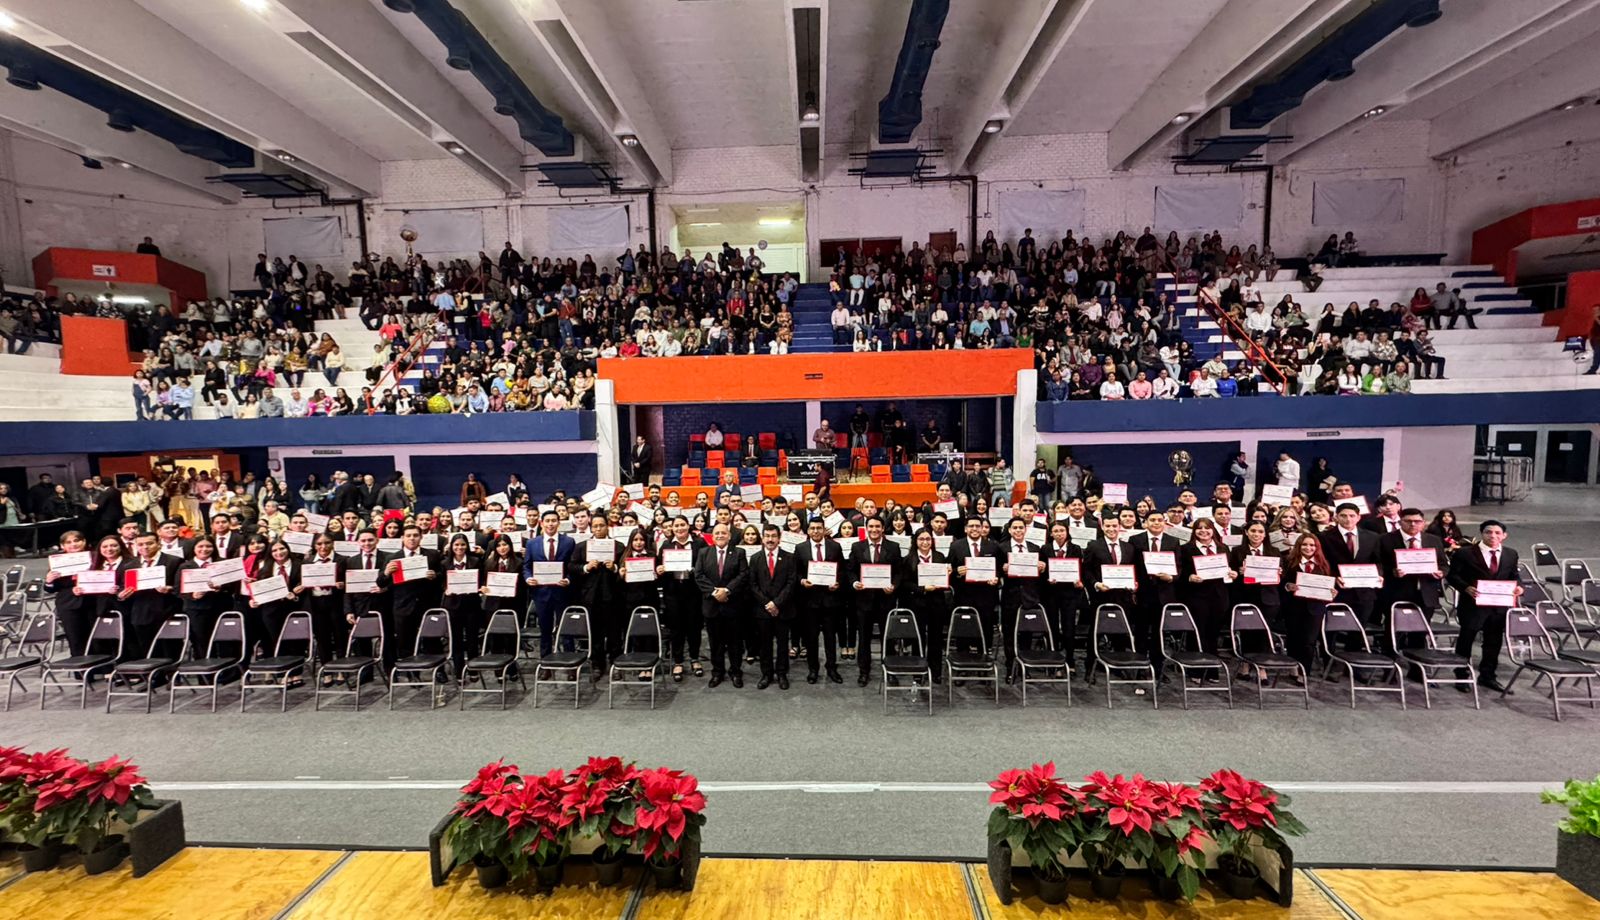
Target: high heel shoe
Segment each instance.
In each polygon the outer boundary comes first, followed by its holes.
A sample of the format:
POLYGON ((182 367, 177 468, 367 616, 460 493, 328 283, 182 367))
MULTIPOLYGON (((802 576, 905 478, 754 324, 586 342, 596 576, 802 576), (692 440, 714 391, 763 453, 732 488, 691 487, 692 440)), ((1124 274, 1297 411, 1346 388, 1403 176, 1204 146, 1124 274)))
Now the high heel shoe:
POLYGON ((672 670, 672 681, 680 683, 684 680, 684 669, 682 665, 675 665, 672 670))
POLYGON ((696 661, 692 663, 692 671, 695 677, 699 678, 706 676, 702 662, 696 661))

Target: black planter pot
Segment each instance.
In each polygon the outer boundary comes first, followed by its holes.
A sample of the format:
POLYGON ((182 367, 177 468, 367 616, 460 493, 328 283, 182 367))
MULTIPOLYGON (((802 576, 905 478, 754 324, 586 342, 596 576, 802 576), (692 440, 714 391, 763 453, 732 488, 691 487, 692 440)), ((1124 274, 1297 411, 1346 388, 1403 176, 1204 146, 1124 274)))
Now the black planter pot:
POLYGON ((1236 899, 1250 899, 1256 896, 1259 873, 1253 863, 1237 861, 1226 856, 1218 860, 1218 881, 1225 893, 1236 899))
POLYGON ((1126 869, 1119 862, 1105 869, 1091 868, 1091 889, 1097 897, 1108 900, 1115 900, 1119 898, 1126 875, 1126 869))
POLYGON ((1037 895, 1042 902, 1052 905, 1059 905, 1065 903, 1067 898, 1067 879, 1065 875, 1054 879, 1047 878, 1042 875, 1036 873, 1037 895))
POLYGON ((1556 871, 1557 876, 1592 897, 1600 899, 1600 837, 1570 834, 1565 832, 1558 832, 1556 871))
POLYGON ((97 875, 110 871, 120 865, 129 855, 129 846, 121 835, 113 835, 102 840, 98 849, 83 853, 83 865, 87 875, 97 875))
POLYGON ((681 887, 683 876, 683 865, 680 860, 666 865, 650 864, 649 868, 658 890, 673 890, 681 887))
POLYGON ((508 882, 509 870, 502 862, 481 857, 476 857, 473 861, 480 886, 484 889, 490 890, 502 887, 508 882))
POLYGON ((1158 898, 1168 901, 1182 900, 1182 889, 1176 876, 1169 876, 1156 873, 1152 873, 1152 886, 1158 898))
POLYGON ((622 879, 624 863, 624 854, 620 852, 611 854, 604 848, 595 851, 592 858, 593 865, 596 872, 598 884, 604 887, 613 887, 619 885, 622 879))
POLYGON ((564 876, 564 862, 558 862, 553 865, 535 866, 535 874, 538 887, 542 889, 552 889, 560 885, 564 876))
POLYGON ((33 846, 24 844, 19 847, 23 868, 28 872, 34 872, 45 871, 56 867, 64 849, 59 844, 46 844, 42 846, 33 846))

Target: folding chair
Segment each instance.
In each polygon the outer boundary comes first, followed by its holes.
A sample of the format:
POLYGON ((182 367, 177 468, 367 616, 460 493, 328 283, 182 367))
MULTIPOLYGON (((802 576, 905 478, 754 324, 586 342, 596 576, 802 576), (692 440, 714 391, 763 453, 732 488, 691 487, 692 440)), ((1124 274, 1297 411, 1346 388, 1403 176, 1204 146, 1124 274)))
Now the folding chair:
POLYGON ((310 612, 293 610, 286 618, 275 641, 272 655, 249 662, 244 668, 240 682, 240 712, 245 713, 249 690, 254 689, 280 692, 280 712, 286 712, 289 683, 295 677, 305 677, 310 670, 310 662, 315 661, 315 643, 310 612), (305 653, 296 655, 284 652, 285 643, 305 643, 305 653))
POLYGON ((320 667, 320 682, 314 691, 314 711, 320 711, 320 700, 324 695, 333 697, 353 695, 356 713, 360 710, 363 679, 370 669, 379 680, 385 677, 383 667, 384 629, 381 614, 369 611, 358 616, 350 631, 344 656, 333 659, 320 667), (367 642, 366 654, 357 654, 358 642, 367 642), (322 685, 331 679, 344 684, 344 688, 322 685))
POLYGON ((1164 606, 1158 626, 1160 650, 1166 660, 1177 667, 1180 673, 1184 709, 1189 710, 1190 670, 1204 673, 1215 672, 1220 675, 1222 684, 1218 687, 1196 687, 1193 692, 1221 692, 1226 694, 1229 709, 1233 708, 1231 676, 1227 662, 1220 656, 1204 651, 1197 627, 1186 604, 1172 603, 1164 606))
POLYGON ((121 656, 124 634, 122 614, 113 609, 96 619, 85 646, 85 654, 50 660, 42 662, 40 678, 41 683, 40 710, 44 709, 48 689, 53 686, 64 691, 66 687, 76 686, 80 688, 80 709, 86 708, 87 689, 96 672, 112 670, 121 656), (104 650, 108 645, 111 650, 108 655, 104 650), (96 651, 98 645, 102 651, 96 651))
POLYGON ((1121 606, 1116 604, 1100 604, 1096 610, 1091 639, 1091 647, 1097 666, 1105 673, 1108 710, 1112 707, 1112 689, 1115 684, 1148 686, 1154 708, 1159 708, 1156 690, 1157 685, 1154 667, 1147 656, 1138 652, 1135 638, 1121 606), (1115 676, 1118 671, 1143 676, 1119 678, 1115 676), (1126 648, 1118 648, 1119 640, 1125 640, 1126 648))
POLYGON ((1574 615, 1574 621, 1580 627, 1593 627, 1600 628, 1600 620, 1597 620, 1597 612, 1600 612, 1600 579, 1589 578, 1585 580, 1580 586, 1575 599, 1576 603, 1568 606, 1574 615))
POLYGON ((180 686, 192 690, 210 688, 211 712, 216 712, 218 695, 222 678, 230 671, 238 671, 242 677, 245 659, 248 653, 243 614, 237 611, 228 611, 219 615, 207 644, 206 657, 182 663, 176 668, 169 686, 169 713, 175 712, 175 695, 180 686), (232 656, 219 654, 219 647, 232 643, 237 647, 237 653, 232 656))
POLYGON ((1416 604, 1397 602, 1392 605, 1389 619, 1390 643, 1406 667, 1415 666, 1424 688, 1425 707, 1431 709, 1431 685, 1468 685, 1473 695, 1475 709, 1481 709, 1477 685, 1477 674, 1468 657, 1456 654, 1452 648, 1440 648, 1430 622, 1416 604), (1402 636, 1421 637, 1424 644, 1420 647, 1406 647, 1401 641, 1402 636), (1468 677, 1462 678, 1454 676, 1458 670, 1467 670, 1468 677), (1438 675, 1442 672, 1448 673, 1448 677, 1438 675))
POLYGON ((589 666, 589 645, 592 636, 589 614, 586 608, 577 605, 567 607, 558 620, 550 654, 538 660, 535 666, 533 686, 533 704, 536 708, 540 684, 547 684, 560 686, 571 685, 574 691, 574 709, 578 708, 581 691, 581 680, 584 669, 589 666), (552 675, 562 671, 571 671, 571 680, 557 678, 541 679, 546 672, 552 675), (573 650, 562 650, 563 644, 572 644, 573 650))
POLYGON ((614 708, 614 691, 618 686, 649 687, 650 709, 654 709, 657 682, 662 661, 661 652, 664 647, 658 611, 648 605, 633 608, 624 635, 622 653, 610 663, 608 689, 608 709, 614 708))
POLYGON ((928 692, 928 713, 933 714, 932 671, 923 647, 920 627, 913 611, 905 608, 895 608, 888 612, 883 627, 880 663, 883 701, 883 709, 887 712, 888 695, 892 691, 910 693, 914 701, 916 694, 925 688, 928 692), (892 685, 892 679, 903 679, 909 682, 904 685, 892 685), (924 682, 920 686, 917 682, 919 678, 924 682))
POLYGON ((427 687, 430 694, 430 710, 444 702, 445 684, 452 654, 452 630, 448 611, 442 608, 432 608, 424 611, 414 643, 413 652, 410 656, 397 660, 391 669, 388 692, 388 709, 393 710, 397 689, 427 687), (436 642, 442 647, 439 651, 424 651, 425 643, 436 642))
POLYGON ((1251 668, 1255 674, 1258 692, 1258 710, 1264 708, 1264 697, 1267 692, 1303 695, 1304 708, 1309 709, 1309 694, 1306 670, 1299 661, 1285 653, 1282 640, 1270 629, 1258 607, 1250 604, 1236 604, 1231 611, 1229 634, 1234 657, 1251 668), (1247 647, 1246 636, 1263 636, 1267 646, 1267 651, 1243 651, 1247 647), (1279 676, 1285 674, 1298 678, 1300 687, 1276 687, 1279 676), (1272 686, 1268 685, 1269 674, 1272 686))
POLYGON ((1545 543, 1535 543, 1531 545, 1533 575, 1536 580, 1557 584, 1561 584, 1561 563, 1550 545, 1545 543), (1547 573, 1546 569, 1554 570, 1547 573))
POLYGON ((146 715, 151 711, 151 703, 155 686, 164 677, 168 677, 190 654, 189 619, 185 614, 174 614, 164 621, 153 638, 146 658, 119 662, 108 677, 105 712, 110 713, 113 698, 119 696, 144 697, 146 715), (178 647, 177 655, 169 657, 157 655, 162 645, 175 642, 178 647), (127 689, 118 690, 119 684, 127 689))
POLYGON ((497 694, 500 698, 500 709, 506 709, 512 669, 517 671, 517 679, 526 692, 526 683, 516 663, 521 631, 515 610, 503 608, 494 612, 485 628, 478 655, 464 661, 458 680, 461 711, 466 709, 466 699, 469 694, 497 694), (510 651, 492 651, 495 637, 503 638, 502 646, 509 646, 510 651), (492 676, 498 681, 495 688, 489 688, 488 679, 492 676), (470 684, 475 676, 480 685, 473 689, 470 684))
POLYGON ((1066 685, 1068 706, 1071 706, 1071 666, 1066 654, 1055 648, 1053 633, 1042 606, 1019 607, 1013 637, 1015 662, 1014 667, 1021 688, 1023 708, 1027 706, 1027 690, 1030 683, 1058 683, 1066 685), (1044 676, 1030 677, 1030 671, 1040 671, 1044 676), (1042 645, 1035 644, 1042 639, 1042 645))
POLYGON ((1320 627, 1323 649, 1328 658, 1323 675, 1326 680, 1334 664, 1346 667, 1349 680, 1351 709, 1355 708, 1357 690, 1378 693, 1398 692, 1404 711, 1406 702, 1402 668, 1395 660, 1372 652, 1366 629, 1347 604, 1333 603, 1326 606, 1320 627), (1364 671, 1382 671, 1393 677, 1395 686, 1359 685, 1355 674, 1358 668, 1364 671), (1351 647, 1338 647, 1332 639, 1345 636, 1351 647))
POLYGON ((1565 599, 1569 602, 1576 600, 1583 582, 1593 577, 1586 562, 1580 559, 1567 559, 1561 565, 1561 585, 1565 599))
POLYGON ((0 646, 0 676, 6 680, 6 690, 5 711, 9 711, 13 690, 19 686, 25 694, 26 688, 21 681, 24 674, 32 669, 41 669, 54 650, 56 642, 56 620, 54 612, 32 613, 9 644, 10 654, 6 654, 8 646, 0 646))
POLYGON ((1535 671, 1535 676, 1530 686, 1536 687, 1541 678, 1549 678, 1551 682, 1550 696, 1556 721, 1562 721, 1561 702, 1588 702, 1593 709, 1596 701, 1591 683, 1597 675, 1594 668, 1581 662, 1560 658, 1557 647, 1533 611, 1525 607, 1513 607, 1506 612, 1506 650, 1517 668, 1505 685, 1508 691, 1525 669, 1535 671), (1581 697, 1560 695, 1562 681, 1584 681, 1585 695, 1581 697))
POLYGON ((1567 610, 1556 602, 1542 601, 1535 606, 1534 612, 1541 625, 1556 643, 1556 651, 1559 658, 1595 667, 1600 674, 1600 651, 1587 648, 1588 639, 1580 631, 1567 610))
POLYGON ((945 675, 949 691, 949 702, 953 704, 956 682, 973 683, 989 682, 993 685, 995 706, 999 707, 1000 665, 989 653, 987 638, 977 611, 971 606, 954 607, 945 640, 944 663, 945 675), (970 651, 973 646, 977 648, 976 652, 970 651))

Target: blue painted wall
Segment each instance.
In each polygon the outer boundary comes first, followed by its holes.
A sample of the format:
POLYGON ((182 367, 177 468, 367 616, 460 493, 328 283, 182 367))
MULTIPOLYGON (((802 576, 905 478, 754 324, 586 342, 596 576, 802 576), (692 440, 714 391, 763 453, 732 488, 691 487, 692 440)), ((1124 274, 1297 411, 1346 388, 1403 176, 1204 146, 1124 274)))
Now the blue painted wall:
POLYGON ((1049 432, 1092 431, 1164 431, 1285 428, 1314 429, 1452 426, 1491 424, 1563 424, 1600 422, 1600 390, 1588 389, 1553 394, 1538 392, 1385 396, 1381 397, 1257 397, 1253 398, 1044 403, 1037 405, 1037 429, 1049 432))
POLYGON ((1259 441, 1259 452, 1254 461, 1258 480, 1274 477, 1272 470, 1280 452, 1287 451, 1301 465, 1302 481, 1298 488, 1306 489, 1315 460, 1320 457, 1327 459, 1331 469, 1339 478, 1351 483, 1357 493, 1371 499, 1380 493, 1384 456, 1382 439, 1332 438, 1328 439, 1266 440, 1259 441))
POLYGON ((704 433, 712 422, 717 422, 724 432, 735 432, 742 436, 774 431, 781 439, 786 432, 803 443, 809 438, 809 432, 805 432, 805 410, 803 402, 781 402, 770 404, 747 403, 672 405, 662 407, 662 418, 665 462, 667 466, 681 466, 686 462, 688 435, 704 433))
POLYGON ((565 489, 568 495, 580 494, 593 488, 598 481, 596 456, 592 454, 550 454, 546 455, 482 455, 470 457, 446 456, 413 456, 411 466, 419 506, 455 508, 459 499, 460 488, 467 472, 474 472, 491 493, 503 489, 509 473, 516 473, 528 486, 530 497, 540 502, 556 489, 565 489))
POLYGON ((1164 506, 1176 500, 1181 487, 1173 484, 1173 473, 1168 462, 1169 453, 1179 449, 1189 450, 1193 461, 1193 477, 1191 486, 1202 501, 1209 499, 1223 466, 1239 449, 1238 442, 1212 442, 1192 443, 1179 441, 1166 443, 1060 445, 1057 450, 1070 452, 1080 466, 1092 466, 1101 481, 1128 482, 1131 503, 1148 493, 1164 506))

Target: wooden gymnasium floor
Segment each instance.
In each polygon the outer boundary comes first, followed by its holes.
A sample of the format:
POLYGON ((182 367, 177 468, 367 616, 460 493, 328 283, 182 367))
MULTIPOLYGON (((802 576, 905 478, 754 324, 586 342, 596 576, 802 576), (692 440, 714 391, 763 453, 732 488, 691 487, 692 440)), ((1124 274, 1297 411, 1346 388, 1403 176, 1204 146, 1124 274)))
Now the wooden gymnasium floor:
POLYGON ((617 889, 597 889, 587 867, 569 868, 567 884, 549 896, 514 890, 483 892, 468 871, 457 871, 443 889, 429 886, 426 852, 213 848, 191 847, 146 877, 134 880, 128 867, 91 879, 74 862, 47 873, 23 875, 13 862, 0 862, 0 918, 50 918, 54 920, 121 920, 125 918, 355 920, 360 918, 450 920, 522 920, 612 918, 647 920, 1028 920, 1054 914, 1085 920, 1111 917, 1344 920, 1395 920, 1430 916, 1455 920, 1577 920, 1600 917, 1600 905, 1550 874, 1517 872, 1457 872, 1393 870, 1301 870, 1293 908, 1282 909, 1264 900, 1234 901, 1206 889, 1192 906, 1155 901, 1144 884, 1130 877, 1123 900, 1114 904, 1090 898, 1086 881, 1071 883, 1070 914, 1027 897, 1005 906, 996 901, 981 865, 931 862, 707 859, 693 893, 658 894, 633 872, 617 889))

